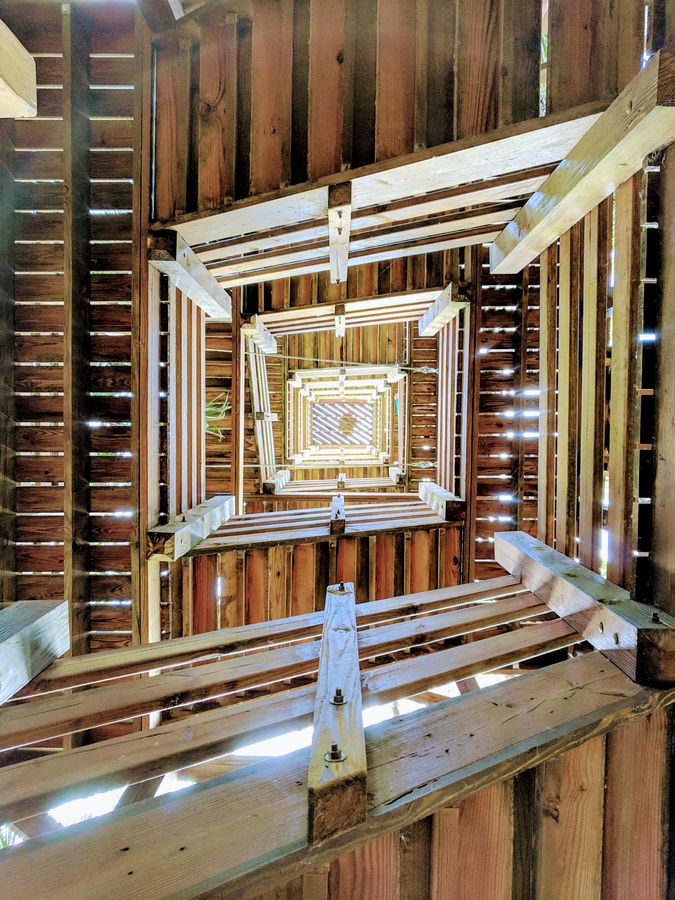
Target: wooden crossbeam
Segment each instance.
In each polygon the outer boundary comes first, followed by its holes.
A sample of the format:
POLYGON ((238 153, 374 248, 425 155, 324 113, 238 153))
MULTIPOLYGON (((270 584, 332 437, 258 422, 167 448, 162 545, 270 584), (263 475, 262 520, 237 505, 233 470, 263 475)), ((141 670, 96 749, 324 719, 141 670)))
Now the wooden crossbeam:
POLYGON ((633 601, 627 591, 577 563, 523 532, 504 532, 495 534, 495 559, 538 596, 632 679, 642 683, 675 684, 675 618, 649 605, 633 601))
POLYGON ((429 505, 431 509, 447 521, 455 521, 459 515, 463 514, 465 507, 464 501, 459 499, 455 495, 432 482, 422 481, 419 485, 419 498, 429 505))
POLYGON ((7 700, 34 678, 55 660, 70 649, 70 637, 68 603, 64 601, 31 600, 16 602, 0 611, 0 705, 7 700))
POLYGON ((235 497, 230 495, 218 495, 180 515, 175 519, 163 525, 159 525, 147 532, 147 557, 174 562, 186 554, 198 543, 215 531, 235 514, 235 497))
POLYGON ((330 276, 333 283, 339 284, 347 281, 349 260, 350 229, 351 211, 351 199, 352 191, 351 182, 346 183, 328 186, 328 231, 330 276))
POLYGON ((171 26, 185 14, 181 0, 138 0, 138 5, 152 31, 160 31, 171 26))
POLYGON ((0 21, 0 118, 33 117, 37 115, 37 88, 35 60, 4 22, 0 21))
POLYGON ((345 503, 343 494, 338 494, 332 498, 331 502, 330 525, 330 534, 342 534, 345 530, 345 503))
POLYGON ((230 296, 203 264, 183 238, 175 232, 158 233, 149 238, 148 257, 149 264, 170 278, 172 283, 210 316, 228 321, 232 321, 232 306, 230 296))
POLYGON ((663 49, 656 53, 594 124, 494 241, 490 252, 491 272, 501 274, 519 272, 624 182, 638 171, 647 155, 675 140, 675 54, 663 49))
POLYGON ((350 583, 329 586, 327 590, 313 721, 313 732, 308 771, 308 837, 311 844, 363 821, 367 815, 366 776, 367 772, 356 622, 354 585, 350 583))
POLYGON ((277 342, 275 338, 271 333, 260 316, 256 314, 251 317, 250 321, 242 324, 241 328, 241 332, 247 336, 264 354, 276 354, 278 350, 277 342))
POLYGON ((458 315, 461 310, 468 306, 468 300, 457 300, 457 286, 451 282, 438 296, 418 321, 418 332, 420 337, 428 337, 436 335, 451 319, 458 315))
POLYGON ((288 468, 277 472, 263 483, 263 493, 268 494, 277 494, 281 492, 289 482, 291 478, 291 474, 288 468))

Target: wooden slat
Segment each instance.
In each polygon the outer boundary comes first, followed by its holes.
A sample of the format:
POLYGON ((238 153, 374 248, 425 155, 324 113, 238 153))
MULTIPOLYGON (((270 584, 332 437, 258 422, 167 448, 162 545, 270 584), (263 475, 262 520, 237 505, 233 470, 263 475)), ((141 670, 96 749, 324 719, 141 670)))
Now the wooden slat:
POLYGON ((675 618, 665 613, 657 612, 649 605, 631 600, 628 592, 522 532, 504 532, 495 535, 495 559, 567 621, 591 643, 636 681, 669 684, 675 680, 675 618))
POLYGON ((675 114, 672 103, 675 92, 675 57, 667 49, 656 53, 569 154, 561 164, 498 237, 491 248, 491 270, 495 273, 514 273, 519 271, 624 182, 638 171, 647 155, 675 139, 675 114))
POLYGON ((468 305, 467 301, 457 299, 457 286, 451 283, 439 295, 420 319, 418 323, 418 333, 420 337, 428 337, 436 335, 446 324, 468 305))
POLYGON ((356 623, 354 587, 350 581, 328 586, 326 598, 314 711, 312 743, 308 771, 308 838, 310 842, 317 842, 365 820, 367 803, 366 790, 366 751, 363 727, 358 645, 356 623))
POLYGON ((70 636, 68 606, 66 602, 33 600, 18 602, 0 610, 0 705, 34 678, 57 658, 70 650, 70 636))
POLYGON ((267 763, 203 783, 180 796, 164 797, 131 806, 99 823, 89 823, 4 851, 3 876, 7 890, 68 897, 89 896, 100 882, 101 854, 110 860, 106 869, 107 890, 120 893, 129 890, 130 872, 143 874, 143 893, 148 898, 165 896, 168 891, 200 892, 224 884, 230 893, 260 891, 299 874, 332 857, 459 800, 477 789, 503 780, 529 766, 571 749, 591 734, 601 734, 638 712, 644 713, 672 699, 672 693, 639 688, 598 654, 591 654, 462 699, 439 704, 399 722, 372 727, 369 737, 370 786, 370 815, 366 823, 312 847, 307 848, 305 779, 308 751, 300 750, 278 763, 267 763), (475 721, 481 722, 484 741, 468 740, 475 721), (228 818, 230 839, 223 845, 217 825, 228 818), (571 685, 575 691, 574 709, 566 700, 571 685))

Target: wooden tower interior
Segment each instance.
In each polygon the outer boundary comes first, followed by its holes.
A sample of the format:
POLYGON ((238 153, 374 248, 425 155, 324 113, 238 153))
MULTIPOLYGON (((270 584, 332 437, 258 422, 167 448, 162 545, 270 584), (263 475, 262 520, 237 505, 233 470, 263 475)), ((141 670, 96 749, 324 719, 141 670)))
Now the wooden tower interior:
POLYGON ((0 898, 254 898, 258 900, 664 900, 675 896, 675 477, 675 8, 665 0, 0 0, 0 898))

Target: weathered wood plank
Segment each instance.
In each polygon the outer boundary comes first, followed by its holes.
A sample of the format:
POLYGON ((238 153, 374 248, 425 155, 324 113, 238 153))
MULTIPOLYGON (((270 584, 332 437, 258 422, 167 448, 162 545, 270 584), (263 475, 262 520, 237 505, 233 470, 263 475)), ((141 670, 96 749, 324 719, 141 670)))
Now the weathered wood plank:
POLYGON ((585 135, 497 238, 491 248, 491 271, 500 274, 518 272, 624 182, 638 171, 647 155, 675 139, 675 109, 672 104, 675 93, 675 56, 665 49, 655 54, 585 135))
POLYGON ((4 22, 0 22, 0 115, 4 118, 32 117, 37 115, 37 84, 35 60, 4 22))
POLYGON ((31 600, 18 602, 0 610, 0 705, 33 679, 57 658, 70 650, 70 639, 68 608, 67 602, 31 600))
POLYGON ((419 485, 419 496, 429 507, 446 521, 456 521, 458 516, 464 515, 465 509, 465 502, 457 497, 451 492, 443 489, 433 482, 422 481, 419 485))
POLYGON ((468 301, 457 299, 457 286, 451 283, 442 291, 419 320, 417 328, 420 337, 430 337, 435 335, 452 319, 463 309, 468 305, 468 301))
POLYGON ((640 682, 675 683, 675 618, 646 604, 633 601, 627 591, 576 563, 527 534, 520 532, 503 532, 495 535, 495 559, 545 602, 599 650, 632 678, 640 682))
POLYGON ((366 790, 366 753, 363 725, 358 643, 353 582, 342 582, 328 587, 326 598, 313 721, 313 733, 308 772, 308 838, 310 842, 317 842, 365 820, 367 803, 366 790))

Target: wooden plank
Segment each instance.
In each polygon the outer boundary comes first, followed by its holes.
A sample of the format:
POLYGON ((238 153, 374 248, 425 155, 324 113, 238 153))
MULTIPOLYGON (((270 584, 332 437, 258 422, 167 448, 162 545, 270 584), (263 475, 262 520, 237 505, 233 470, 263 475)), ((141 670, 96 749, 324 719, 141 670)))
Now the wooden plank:
POLYGON ((276 339, 266 326, 261 316, 256 314, 251 317, 250 321, 241 325, 241 333, 250 339, 260 350, 263 354, 274 354, 278 353, 278 347, 276 339))
POLYGON ((234 515, 235 499, 232 495, 217 495, 181 514, 174 520, 164 525, 158 525, 147 531, 147 556, 173 563, 183 556, 201 540, 216 530, 234 515))
POLYGON ((340 284, 347 281, 349 261, 350 234, 352 189, 350 181, 342 184, 330 185, 328 189, 328 230, 330 275, 332 283, 340 284))
POLYGON ((463 309, 468 306, 468 301, 462 300, 457 300, 457 286, 451 283, 442 291, 419 320, 417 328, 419 337, 430 337, 435 335, 452 319, 463 309))
POLYGON ((3 876, 7 890, 70 898, 90 896, 100 882, 100 855, 110 860, 106 870, 106 889, 117 894, 129 889, 130 872, 143 872, 143 893, 148 898, 166 896, 167 892, 197 893, 225 884, 230 894, 261 891, 315 867, 320 863, 461 800, 479 788, 500 782, 528 767, 575 747, 590 735, 601 734, 631 717, 672 701, 672 692, 657 692, 636 686, 598 654, 589 654, 466 697, 436 705, 395 723, 374 726, 369 733, 369 771, 373 772, 369 816, 365 823, 311 847, 307 847, 305 775, 309 751, 300 750, 277 763, 269 762, 204 782, 187 792, 135 804, 98 822, 89 822, 4 851, 3 876), (217 826, 226 817, 230 824, 230 840, 223 845, 217 826), (467 738, 481 722, 482 742, 467 738), (571 685, 575 692, 574 708, 566 701, 571 685))
POLYGON ((89 556, 87 544, 88 533, 90 438, 88 398, 82 386, 89 382, 90 328, 89 323, 90 291, 90 245, 89 222, 90 191, 89 164, 91 137, 89 110, 90 93, 88 67, 90 38, 83 11, 64 5, 62 12, 64 59, 64 400, 64 592, 69 601, 71 628, 71 652, 76 655, 87 652, 89 644, 89 556))
POLYGON ((545 250, 540 257, 540 310, 539 395, 539 424, 537 496, 538 500, 537 535, 540 540, 552 545, 554 536, 555 472, 556 398, 556 350, 557 272, 557 247, 553 245, 545 250))
POLYGON ((55 660, 70 649, 70 636, 68 606, 67 602, 31 600, 33 601, 20 601, 0 610, 0 704, 5 702, 55 660))
POLYGON ((641 168, 644 158, 653 151, 672 142, 675 137, 675 111, 672 104, 675 91, 675 56, 666 50, 657 52, 571 151, 565 159, 495 240, 490 250, 491 272, 501 274, 516 273, 533 260, 572 226, 641 168))
POLYGON ((458 514, 462 514, 465 508, 465 504, 463 500, 458 499, 452 492, 440 488, 437 484, 427 481, 421 481, 419 485, 419 495, 422 500, 430 506, 433 511, 446 521, 456 521, 458 514))
POLYGON ((352 582, 342 582, 327 589, 313 720, 313 732, 308 771, 308 838, 311 844, 317 842, 365 820, 367 803, 366 790, 367 765, 363 723, 354 588, 352 582))
POLYGON ((32 117, 37 115, 37 81, 35 60, 4 22, 0 22, 0 117, 7 118, 32 117))
POLYGON ((151 266, 168 276, 174 285, 210 316, 228 321, 232 319, 231 297, 219 284, 180 235, 173 232, 153 235, 149 242, 148 259, 151 266))
POLYGON ((636 681, 669 684, 675 679, 675 618, 648 605, 631 600, 628 592, 522 532, 502 532, 495 535, 495 559, 545 602, 609 659, 636 681))
POLYGON ((289 483, 291 479, 291 474, 288 468, 275 473, 272 477, 263 483, 263 493, 268 494, 277 494, 282 493, 284 489, 289 483))
POLYGON ((307 141, 307 173, 310 180, 339 171, 342 165, 344 108, 348 100, 348 62, 345 51, 347 3, 343 0, 319 0, 310 5, 309 22, 308 134, 307 141))
POLYGON ((343 534, 345 530, 345 499, 343 494, 338 494, 332 497, 331 501, 330 520, 330 534, 343 534))

